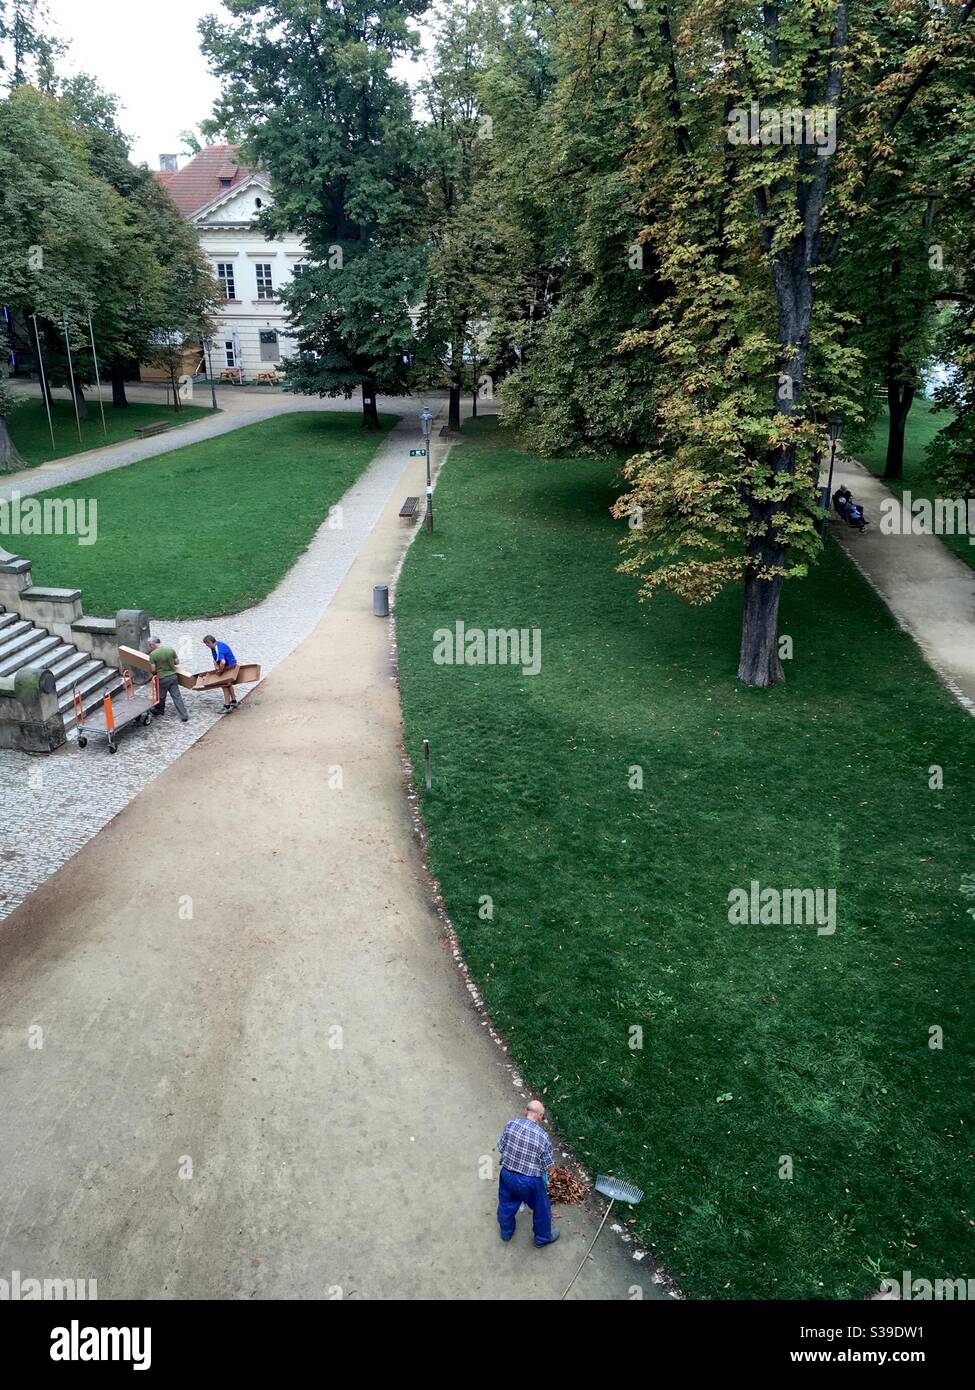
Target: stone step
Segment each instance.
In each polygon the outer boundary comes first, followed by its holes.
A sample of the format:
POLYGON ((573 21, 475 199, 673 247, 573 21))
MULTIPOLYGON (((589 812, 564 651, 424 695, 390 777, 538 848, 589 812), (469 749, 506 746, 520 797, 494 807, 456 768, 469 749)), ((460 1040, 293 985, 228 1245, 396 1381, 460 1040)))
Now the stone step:
POLYGON ((0 633, 6 627, 19 620, 17 614, 0 608, 0 633))
POLYGON ((59 707, 62 711, 72 706, 74 691, 78 690, 84 698, 93 690, 97 689, 109 676, 117 678, 121 684, 119 673, 106 666, 101 662, 89 658, 85 665, 77 669, 66 681, 63 686, 59 684, 57 690, 59 707))
POLYGON ((64 662, 59 670, 55 672, 56 690, 59 696, 66 692, 70 692, 76 682, 84 676, 88 676, 101 667, 102 663, 98 662, 87 653, 75 649, 70 658, 64 662))
POLYGON ((38 630, 34 636, 33 643, 21 649, 12 656, 0 659, 0 676, 12 675, 26 665, 47 665, 49 655, 62 645, 59 638, 38 630))
POLYGON ((60 679, 90 658, 87 653, 81 651, 73 645, 62 643, 55 651, 51 653, 46 664, 55 676, 56 680, 60 679))
MULTIPOLYGON (((103 703, 106 694, 116 698, 116 709, 118 713, 118 698, 123 688, 123 682, 119 674, 106 666, 101 677, 82 693, 82 697, 86 716, 103 703)), ((67 736, 71 738, 76 737, 76 722, 72 700, 67 707, 61 710, 67 736)))
POLYGON ((25 620, 19 620, 0 631, 0 661, 4 661, 32 643, 39 636, 43 635, 45 630, 36 628, 33 624, 25 620))

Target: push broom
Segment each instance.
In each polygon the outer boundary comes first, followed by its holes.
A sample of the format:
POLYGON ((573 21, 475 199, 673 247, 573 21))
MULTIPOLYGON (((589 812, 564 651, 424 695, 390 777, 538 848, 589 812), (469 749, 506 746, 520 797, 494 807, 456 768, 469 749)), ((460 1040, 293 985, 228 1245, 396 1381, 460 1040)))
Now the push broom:
POLYGON ((634 1206, 642 1200, 645 1192, 634 1185, 610 1176, 598 1175, 594 1186, 596 1191, 610 1199, 609 1204, 590 1246, 580 1265, 559 1301, 564 1301, 589 1258, 615 1202, 620 1200, 634 1206))

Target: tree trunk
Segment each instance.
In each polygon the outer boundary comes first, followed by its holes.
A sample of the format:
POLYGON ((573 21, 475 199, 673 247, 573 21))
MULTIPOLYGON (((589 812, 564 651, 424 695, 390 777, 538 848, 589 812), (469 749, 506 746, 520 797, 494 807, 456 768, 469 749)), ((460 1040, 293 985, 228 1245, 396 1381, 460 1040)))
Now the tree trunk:
POLYGON ((472 418, 477 419, 477 388, 472 393, 472 418))
POLYGON ((363 428, 371 430, 377 430, 381 429, 378 411, 374 381, 368 377, 363 380, 362 389, 363 428))
POLYGON ((112 403, 115 408, 127 407, 128 403, 126 395, 124 374, 121 368, 112 368, 110 375, 112 390, 112 403))
POLYGON ((26 466, 24 461, 11 439, 5 417, 0 416, 0 473, 18 471, 26 466))
POLYGON ((884 475, 884 479, 900 479, 903 474, 905 435, 907 419, 913 402, 915 391, 914 386, 906 385, 900 388, 896 382, 888 381, 889 430, 884 475))
POLYGON ((174 413, 179 413, 182 409, 182 404, 179 392, 179 383, 178 368, 170 368, 170 382, 173 395, 174 413))
POLYGON ((750 567, 745 577, 742 631, 738 677, 748 686, 766 687, 785 680, 778 652, 778 612, 782 583, 781 573, 768 579, 760 577, 763 566, 781 564, 785 550, 766 541, 758 540, 749 547, 749 557, 759 560, 759 568, 750 567))
POLYGON ((88 417, 88 407, 81 384, 74 378, 74 389, 77 406, 78 415, 81 421, 86 421, 88 417))
POLYGON ((460 384, 454 384, 450 386, 449 397, 448 420, 448 430, 460 432, 461 428, 460 407, 462 389, 460 384))

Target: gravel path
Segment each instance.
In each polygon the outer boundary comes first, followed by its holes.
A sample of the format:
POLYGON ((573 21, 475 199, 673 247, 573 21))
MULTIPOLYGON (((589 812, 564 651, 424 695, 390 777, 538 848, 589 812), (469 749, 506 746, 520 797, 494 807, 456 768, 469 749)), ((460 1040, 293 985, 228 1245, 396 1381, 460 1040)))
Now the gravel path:
MULTIPOLYGON (((73 741, 56 755, 40 758, 5 751, 0 757, 0 921, 75 853, 153 779, 199 739, 224 714, 220 692, 186 695, 190 721, 182 725, 172 707, 147 730, 137 726, 122 735, 117 756, 109 757, 101 741, 81 751, 73 741)), ((305 553, 273 593, 259 605, 226 619, 153 625, 153 632, 175 645, 188 669, 207 669, 211 660, 201 638, 210 628, 230 643, 239 659, 259 662, 265 674, 287 657, 312 631, 331 602, 358 551, 374 527, 409 461, 409 448, 417 444, 417 424, 413 410, 387 436, 370 466, 341 499, 342 528, 322 524, 305 553)), ((203 423, 224 431, 253 422, 255 414, 203 423)), ((272 415, 295 409, 293 404, 272 408, 272 415)), ((362 594, 362 602, 371 609, 371 594, 362 594)), ((164 442, 151 439, 140 449, 164 442)), ((122 466, 111 459, 102 468, 122 466)))

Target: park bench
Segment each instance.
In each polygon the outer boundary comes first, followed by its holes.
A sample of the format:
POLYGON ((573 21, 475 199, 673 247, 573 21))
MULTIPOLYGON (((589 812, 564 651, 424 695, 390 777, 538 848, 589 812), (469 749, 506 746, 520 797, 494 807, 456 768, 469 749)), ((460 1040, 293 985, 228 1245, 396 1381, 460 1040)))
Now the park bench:
POLYGON ((141 438, 148 437, 167 430, 171 427, 171 422, 167 421, 158 421, 135 428, 135 433, 141 438))
POLYGON ((415 496, 408 496, 405 500, 399 512, 399 516, 405 518, 409 519, 413 518, 416 513, 419 503, 419 497, 415 496))

